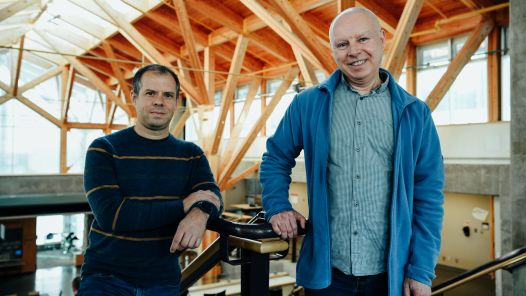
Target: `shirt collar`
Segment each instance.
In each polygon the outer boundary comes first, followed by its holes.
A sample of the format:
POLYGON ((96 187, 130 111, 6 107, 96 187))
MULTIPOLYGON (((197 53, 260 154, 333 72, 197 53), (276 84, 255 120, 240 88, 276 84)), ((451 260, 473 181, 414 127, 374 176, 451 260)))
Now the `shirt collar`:
MULTIPOLYGON (((379 70, 379 75, 382 82, 382 83, 370 91, 367 95, 373 94, 378 94, 382 93, 387 89, 389 81, 389 76, 386 70, 382 69, 379 70)), ((347 81, 344 76, 343 72, 342 71, 340 83, 344 83, 345 86, 347 86, 347 89, 352 91, 356 93, 358 93, 358 91, 351 86, 347 81)))

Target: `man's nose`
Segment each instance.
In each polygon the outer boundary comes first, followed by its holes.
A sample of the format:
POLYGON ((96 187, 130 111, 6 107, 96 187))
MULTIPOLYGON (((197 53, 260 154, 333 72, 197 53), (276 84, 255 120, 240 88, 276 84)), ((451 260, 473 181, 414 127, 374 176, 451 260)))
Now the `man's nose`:
POLYGON ((348 55, 350 56, 354 56, 360 53, 361 49, 359 44, 354 43, 350 43, 348 49, 348 55))
POLYGON ((158 94, 154 96, 153 100, 153 104, 156 105, 163 105, 164 103, 163 96, 162 94, 158 94))

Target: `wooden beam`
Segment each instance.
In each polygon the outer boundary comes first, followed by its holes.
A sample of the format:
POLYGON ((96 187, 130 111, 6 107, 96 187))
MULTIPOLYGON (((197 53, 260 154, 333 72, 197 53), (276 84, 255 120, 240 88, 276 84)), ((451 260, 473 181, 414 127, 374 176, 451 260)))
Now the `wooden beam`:
POLYGON ((446 19, 447 17, 447 15, 446 15, 437 7, 429 0, 426 0, 425 3, 426 4, 431 7, 431 9, 435 11, 438 15, 439 14, 442 19, 446 19))
POLYGON ((62 125, 61 129, 60 138, 60 174, 67 174, 69 169, 67 165, 67 142, 68 136, 67 138, 68 129, 62 125))
MULTIPOLYGON (((171 63, 142 35, 138 31, 107 3, 102 0, 94 0, 115 22, 119 28, 119 32, 131 43, 138 49, 139 49, 144 56, 153 62, 164 65, 168 67, 172 67, 171 63)), ((208 100, 199 96, 199 95, 189 80, 182 78, 180 80, 181 87, 186 94, 198 103, 204 103, 208 100)), ((178 74, 176 69, 173 70, 178 74)))
POLYGON ((404 60, 407 56, 403 54, 406 48, 408 41, 424 2, 424 0, 408 0, 405 5, 402 15, 398 23, 395 34, 394 34, 391 48, 388 53, 384 65, 387 70, 397 73, 401 73, 401 68, 403 67, 403 63, 400 59, 404 60))
POLYGON ((406 90, 412 95, 416 96, 417 92, 417 61, 416 46, 409 42, 408 47, 406 67, 406 90))
MULTIPOLYGON (((88 123, 72 122, 68 122, 66 126, 67 128, 86 129, 100 129, 104 130, 108 128, 106 124, 104 123, 88 123)), ((113 124, 109 126, 109 129, 116 130, 118 130, 123 129, 128 127, 128 125, 120 124, 113 124)))
POLYGON ((211 147, 211 154, 213 155, 217 154, 224 128, 227 114, 234 96, 235 89, 237 85, 237 81, 245 55, 248 44, 248 40, 244 35, 239 35, 237 41, 232 63, 229 71, 229 75, 222 93, 221 104, 218 120, 213 137, 213 141, 211 147))
POLYGON ((360 7, 364 7, 372 11, 378 18, 381 26, 387 31, 394 34, 398 23, 399 16, 393 16, 393 10, 389 8, 392 3, 391 1, 367 0, 363 0, 358 2, 356 6, 360 7))
POLYGON ((0 82, 0 89, 4 90, 7 93, 12 93, 12 88, 1 81, 0 82))
POLYGON ((306 86, 312 86, 318 84, 318 83, 314 70, 306 59, 304 59, 299 50, 293 47, 293 51, 301 73, 306 86))
POLYGON ((205 84, 202 70, 203 68, 197 51, 195 45, 196 44, 193 32, 190 21, 185 4, 183 0, 175 0, 173 1, 179 22, 182 32, 183 39, 189 53, 190 61, 192 68, 197 70, 193 74, 197 87, 203 102, 206 103, 209 101, 209 98, 205 84))
POLYGON ((59 120, 49 113, 42 108, 37 105, 30 100, 23 96, 23 95, 20 94, 15 98, 23 104, 37 113, 55 125, 60 128, 61 124, 60 120, 59 120))
POLYGON ((26 91, 47 80, 55 76, 56 76, 64 70, 64 65, 60 66, 58 66, 52 69, 38 77, 27 83, 19 87, 19 94, 23 94, 26 91))
POLYGON ((16 96, 18 93, 18 88, 20 75, 21 71, 23 55, 25 36, 24 34, 21 38, 19 50, 17 60, 15 74, 14 79, 13 92, 13 96, 17 97, 16 96))
POLYGON ((171 132, 173 135, 177 137, 182 131, 185 126, 187 121, 190 117, 191 115, 190 108, 185 108, 185 110, 182 114, 180 118, 178 120, 171 132))
POLYGON ((230 179, 231 176, 252 144, 266 122, 268 118, 272 113, 279 102, 299 72, 298 67, 292 67, 289 71, 276 91, 271 101, 262 113, 260 117, 251 130, 248 136, 244 140, 236 151, 235 156, 228 164, 218 179, 220 183, 223 183, 230 179))
POLYGON ((113 49, 109 43, 104 40, 101 44, 107 56, 111 59, 109 62, 113 72, 113 76, 117 78, 122 92, 124 96, 126 104, 129 108, 131 117, 137 117, 135 107, 132 101, 130 88, 124 77, 124 73, 117 63, 111 60, 116 59, 113 49))
POLYGON ((255 0, 240 0, 241 2, 264 22, 279 35, 292 46, 294 46, 301 50, 302 54, 306 58, 314 65, 321 70, 327 75, 329 75, 329 68, 325 68, 306 44, 295 34, 288 29, 275 18, 271 13, 255 0))
POLYGON ((339 13, 347 9, 348 8, 353 7, 356 5, 356 1, 354 0, 337 0, 337 13, 339 13))
POLYGON ((13 98, 13 95, 9 93, 7 93, 1 96, 0 97, 0 105, 4 103, 13 98))
POLYGON ((1 22, 8 18, 25 9, 41 1, 37 0, 17 0, 5 7, 0 10, 0 22, 1 22))
POLYGON ((73 66, 70 66, 68 72, 67 77, 68 78, 61 80, 66 83, 66 87, 61 95, 61 101, 62 105, 61 118, 62 125, 64 125, 68 120, 68 114, 70 105, 70 101, 73 90, 75 78, 75 70, 73 66))
MULTIPOLYGON (((103 82, 96 74, 81 62, 75 57, 67 55, 69 56, 63 56, 75 69, 89 80, 95 87, 101 91, 115 103, 130 115, 130 111, 125 103, 118 97, 114 94, 110 87, 103 82)), ((40 34, 39 32, 40 37, 49 44, 52 49, 58 52, 58 50, 48 38, 45 34, 40 34)))
POLYGON ((404 48, 400 58, 395 58, 395 61, 393 65, 392 63, 392 70, 390 71, 393 77, 398 81, 402 73, 404 65, 405 64, 408 53, 409 48, 410 46, 409 41, 404 48))
MULTIPOLYGON (((205 1, 201 0, 190 0, 188 3, 195 9, 202 12, 206 11, 208 15, 214 15, 214 20, 224 26, 220 32, 222 37, 228 40, 236 38, 238 34, 245 34, 253 43, 282 61, 290 61, 290 56, 285 49, 287 49, 288 44, 281 39, 267 38, 270 37, 251 32, 246 32, 243 30, 244 24, 243 26, 244 19, 234 11, 225 6, 220 2, 216 0, 209 0, 205 1)), ((209 43, 213 45, 213 41, 209 43)), ((208 39, 213 40, 213 37, 208 39)))
POLYGON ((219 184, 220 191, 224 191, 229 189, 231 188, 239 182, 245 179, 245 178, 258 171, 260 166, 260 162, 257 162, 257 163, 251 166, 245 170, 235 177, 223 183, 219 184))
POLYGON ((426 102, 431 110, 432 111, 436 108, 445 94, 449 89, 463 68, 470 60, 473 55, 479 47, 483 40, 487 37, 489 33, 494 27, 494 23, 493 19, 487 19, 482 22, 479 25, 472 33, 460 51, 449 65, 446 71, 428 96, 426 102))
POLYGON ((493 29, 489 35, 488 42, 488 75, 488 120, 491 122, 501 121, 501 73, 500 32, 501 28, 496 26, 493 29))
POLYGON ((205 85, 208 95, 208 104, 214 104, 215 88, 215 55, 213 47, 206 47, 204 53, 204 79, 205 85))
MULTIPOLYGON (((295 34, 301 39, 321 64, 323 68, 321 70, 327 73, 332 73, 337 67, 336 63, 334 60, 333 55, 331 50, 325 47, 321 46, 314 33, 308 24, 287 0, 268 0, 278 11, 280 15, 290 27, 295 34)), ((297 49, 302 50, 298 46, 297 49)))
POLYGON ((225 148, 221 156, 221 162, 219 171, 223 171, 227 164, 231 159, 237 144, 240 135, 242 130, 245 125, 246 118, 248 117, 250 109, 259 88, 261 83, 262 79, 253 79, 249 87, 246 100, 240 113, 238 117, 237 123, 234 125, 227 143, 225 148))

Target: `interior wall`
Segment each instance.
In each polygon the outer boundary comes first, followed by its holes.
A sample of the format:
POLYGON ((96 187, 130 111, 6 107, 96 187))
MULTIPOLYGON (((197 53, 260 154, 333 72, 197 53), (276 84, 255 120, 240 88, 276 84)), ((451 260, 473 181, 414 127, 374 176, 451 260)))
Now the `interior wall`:
POLYGON ((493 246, 492 235, 494 227, 493 223, 492 200, 489 196, 446 192, 444 206, 444 220, 442 234, 442 244, 438 263, 444 265, 464 269, 472 269, 485 263, 493 259, 493 246))

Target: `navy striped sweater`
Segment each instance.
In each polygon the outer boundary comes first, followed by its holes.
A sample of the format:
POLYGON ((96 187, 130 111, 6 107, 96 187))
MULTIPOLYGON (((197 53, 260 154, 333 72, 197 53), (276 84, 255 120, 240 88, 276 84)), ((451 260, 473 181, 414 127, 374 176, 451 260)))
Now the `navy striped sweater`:
POLYGON ((110 274, 136 285, 146 287, 155 285, 176 284, 180 281, 180 268, 178 262, 178 253, 173 254, 168 251, 178 223, 185 217, 182 200, 191 193, 200 190, 210 190, 221 196, 203 151, 195 144, 177 139, 171 135, 161 140, 152 140, 141 137, 131 127, 97 139, 90 145, 86 158, 84 178, 84 185, 87 197, 95 218, 90 230, 88 247, 85 253, 82 275, 98 273, 110 274))

